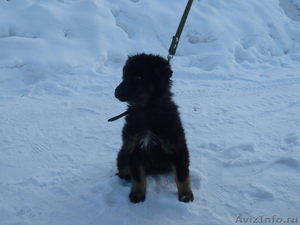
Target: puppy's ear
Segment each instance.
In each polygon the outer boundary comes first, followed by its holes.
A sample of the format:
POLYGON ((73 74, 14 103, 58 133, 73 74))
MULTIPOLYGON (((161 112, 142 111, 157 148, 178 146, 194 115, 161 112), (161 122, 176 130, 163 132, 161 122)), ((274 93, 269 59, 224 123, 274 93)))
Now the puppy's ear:
POLYGON ((157 68, 156 67, 155 72, 160 79, 170 79, 172 76, 173 71, 171 70, 170 66, 165 66, 167 67, 157 68))
POLYGON ((169 79, 172 77, 173 72, 170 66, 171 65, 167 65, 167 66, 162 67, 162 69, 158 69, 158 73, 159 73, 161 77, 169 79))

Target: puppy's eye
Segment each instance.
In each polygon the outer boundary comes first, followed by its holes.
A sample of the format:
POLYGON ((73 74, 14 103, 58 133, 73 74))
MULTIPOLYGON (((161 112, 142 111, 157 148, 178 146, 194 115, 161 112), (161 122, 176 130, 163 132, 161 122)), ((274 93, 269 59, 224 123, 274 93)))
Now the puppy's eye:
POLYGON ((137 81, 139 81, 143 78, 140 76, 136 76, 132 78, 134 79, 132 80, 137 81))

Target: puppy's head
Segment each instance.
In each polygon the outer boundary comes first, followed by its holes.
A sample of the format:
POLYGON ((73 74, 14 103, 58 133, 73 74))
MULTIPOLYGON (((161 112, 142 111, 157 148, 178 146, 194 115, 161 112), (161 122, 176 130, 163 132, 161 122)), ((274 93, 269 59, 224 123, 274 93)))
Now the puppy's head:
POLYGON ((123 80, 115 90, 115 97, 123 102, 127 102, 131 104, 140 104, 144 105, 151 100, 158 98, 165 93, 169 93, 169 90, 171 86, 171 82, 170 78, 172 75, 172 71, 169 62, 160 56, 156 55, 148 54, 137 54, 139 55, 130 56, 127 61, 123 69, 123 80))

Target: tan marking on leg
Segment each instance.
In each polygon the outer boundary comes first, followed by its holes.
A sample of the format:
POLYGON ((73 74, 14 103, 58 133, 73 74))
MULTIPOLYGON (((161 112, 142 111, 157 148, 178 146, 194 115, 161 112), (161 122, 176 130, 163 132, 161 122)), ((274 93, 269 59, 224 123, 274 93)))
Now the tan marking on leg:
POLYGON ((178 195, 179 201, 185 202, 189 202, 194 200, 193 192, 192 192, 190 179, 189 177, 183 182, 179 182, 176 174, 176 170, 174 166, 173 169, 173 170, 175 177, 175 179, 178 191, 178 195))
POLYGON ((129 197, 131 201, 131 202, 136 203, 140 202, 145 200, 146 184, 146 178, 145 173, 143 168, 140 168, 141 177, 141 181, 139 182, 138 182, 134 180, 131 181, 132 185, 131 189, 131 193, 130 193, 129 197))
POLYGON ((193 201, 194 199, 194 198, 191 187, 190 179, 188 178, 183 182, 182 183, 177 180, 177 176, 176 178, 176 184, 178 189, 178 193, 179 201, 186 202, 193 201))

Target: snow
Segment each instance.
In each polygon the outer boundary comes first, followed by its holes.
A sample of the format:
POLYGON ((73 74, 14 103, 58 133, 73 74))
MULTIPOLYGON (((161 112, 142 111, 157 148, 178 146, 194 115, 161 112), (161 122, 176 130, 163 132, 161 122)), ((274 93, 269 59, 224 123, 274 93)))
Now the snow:
POLYGON ((248 1, 200 0, 194 1, 175 56, 172 61, 174 98, 179 107, 190 152, 191 166, 191 178, 195 201, 187 204, 178 201, 173 174, 147 177, 147 194, 145 202, 133 205, 129 200, 130 184, 116 177, 116 157, 121 144, 121 132, 124 118, 108 124, 107 119, 122 112, 127 106, 114 98, 114 89, 121 80, 122 67, 128 55, 144 52, 166 56, 187 1, 171 0, 26 0, 0 0, 0 92, 1 106, 0 133, 0 225, 54 224, 60 225, 127 224, 181 224, 204 225, 253 223, 256 217, 263 223, 273 219, 273 223, 299 223, 300 201, 300 72, 300 0, 254 0, 248 1))

